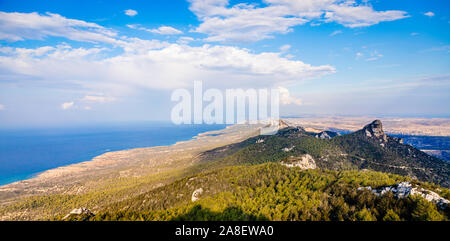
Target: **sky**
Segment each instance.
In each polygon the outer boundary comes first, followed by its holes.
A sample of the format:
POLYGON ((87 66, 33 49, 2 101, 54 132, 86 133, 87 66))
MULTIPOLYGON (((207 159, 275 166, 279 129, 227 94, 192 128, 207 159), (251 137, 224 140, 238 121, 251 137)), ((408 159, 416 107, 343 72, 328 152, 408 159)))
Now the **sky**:
POLYGON ((88 1, 40 1, 0 0, 0 127, 18 126, 67 125, 90 123, 156 120, 170 120, 170 109, 177 103, 171 101, 171 93, 178 88, 193 88, 193 81, 202 81, 205 88, 279 88, 282 92, 280 112, 284 116, 317 114, 324 115, 369 115, 439 117, 450 117, 450 5, 449 1, 375 0, 370 1, 332 0, 274 0, 252 1, 216 0, 88 1))

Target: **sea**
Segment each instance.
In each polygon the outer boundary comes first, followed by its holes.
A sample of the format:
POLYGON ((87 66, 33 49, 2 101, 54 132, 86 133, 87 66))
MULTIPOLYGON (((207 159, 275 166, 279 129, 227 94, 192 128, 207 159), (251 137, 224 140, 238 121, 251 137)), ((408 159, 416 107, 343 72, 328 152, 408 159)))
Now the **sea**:
POLYGON ((97 156, 107 152, 147 147, 170 145, 180 141, 190 140, 199 134, 210 131, 224 129, 227 125, 175 125, 170 122, 147 122, 143 123, 124 123, 88 125, 72 127, 60 127, 0 129, 0 185, 3 185, 30 178, 44 171, 58 167, 88 161, 97 156))

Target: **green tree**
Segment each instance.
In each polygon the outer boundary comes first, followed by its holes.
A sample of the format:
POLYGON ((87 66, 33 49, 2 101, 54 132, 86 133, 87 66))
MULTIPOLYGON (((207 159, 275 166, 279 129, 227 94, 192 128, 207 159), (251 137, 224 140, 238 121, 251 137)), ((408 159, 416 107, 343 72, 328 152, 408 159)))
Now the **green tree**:
POLYGON ((435 205, 432 203, 420 197, 418 197, 418 199, 416 203, 416 205, 412 213, 412 216, 413 220, 422 221, 441 221, 445 220, 444 216, 438 212, 435 205))
POLYGON ((389 209, 386 214, 383 218, 383 221, 401 221, 401 219, 397 213, 396 213, 391 209, 389 209))
POLYGON ((359 221, 377 221, 376 217, 368 210, 365 208, 356 213, 356 219, 359 221))

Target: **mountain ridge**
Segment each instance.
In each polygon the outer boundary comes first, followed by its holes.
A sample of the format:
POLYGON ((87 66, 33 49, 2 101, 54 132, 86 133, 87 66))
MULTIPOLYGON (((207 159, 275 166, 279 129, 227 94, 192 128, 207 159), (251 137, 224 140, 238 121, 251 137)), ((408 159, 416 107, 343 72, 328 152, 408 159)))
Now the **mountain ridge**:
POLYGON ((375 120, 357 131, 349 134, 327 138, 317 138, 317 134, 308 132, 303 127, 291 125, 279 130, 277 134, 272 136, 256 136, 242 142, 203 152, 200 158, 206 162, 222 160, 228 162, 253 164, 274 161, 279 161, 290 156, 297 156, 309 153, 314 159, 318 167, 332 170, 367 169, 409 176, 424 181, 433 182, 446 187, 450 187, 450 164, 440 159, 431 156, 409 145, 403 144, 402 138, 392 137, 385 134, 380 120, 375 120))

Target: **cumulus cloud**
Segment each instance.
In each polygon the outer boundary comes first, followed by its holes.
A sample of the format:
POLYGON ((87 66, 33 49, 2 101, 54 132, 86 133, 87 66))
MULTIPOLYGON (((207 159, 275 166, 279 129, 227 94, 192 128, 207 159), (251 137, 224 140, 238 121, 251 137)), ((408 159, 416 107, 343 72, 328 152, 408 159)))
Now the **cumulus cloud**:
POLYGON ((335 72, 335 67, 326 64, 314 66, 282 55, 291 47, 287 45, 281 47, 281 52, 265 52, 255 53, 248 49, 232 46, 210 45, 190 46, 186 43, 195 39, 181 36, 176 44, 158 40, 149 40, 120 36, 116 32, 93 23, 63 17, 57 14, 19 13, 0 13, 0 36, 9 40, 42 39, 51 36, 64 37, 71 40, 97 43, 80 47, 73 47, 65 42, 54 46, 43 46, 34 48, 12 47, 0 47, 0 72, 8 74, 0 75, 0 81, 17 80, 17 84, 25 86, 31 83, 36 86, 69 90, 73 92, 83 93, 83 97, 61 104, 62 109, 90 107, 96 103, 112 102, 142 89, 167 90, 183 87, 191 87, 194 80, 200 80, 210 87, 221 88, 260 88, 299 83, 335 72), (110 44, 124 51, 111 51, 110 44))
POLYGON ((15 12, 9 13, 0 11, 0 40, 15 41, 22 41, 26 39, 32 39, 43 40, 47 37, 64 37, 71 40, 86 42, 101 42, 113 44, 118 44, 121 42, 115 39, 117 33, 94 23, 85 22, 85 21, 66 18, 58 14, 49 13, 41 14, 35 12, 31 13, 19 13, 15 12))
POLYGON ((391 11, 375 11, 371 6, 367 5, 358 5, 352 1, 348 1, 338 4, 334 4, 330 5, 326 11, 324 18, 326 22, 336 22, 350 28, 371 26, 385 21, 392 21, 408 17, 407 13, 403 11, 389 10, 391 11))
MULTIPOLYGON (((71 40, 83 42, 109 44, 115 47, 122 47, 126 52, 145 51, 151 48, 162 48, 165 44, 157 40, 145 40, 137 38, 132 38, 124 36, 120 36, 114 31, 97 24, 74 19, 69 19, 58 14, 48 13, 44 14, 34 13, 8 13, 0 11, 0 40, 15 41, 21 41, 29 39, 36 40, 44 40, 48 37, 62 37, 71 40)), ((54 47, 49 46, 39 49, 23 49, 23 51, 42 51, 35 54, 41 54, 52 49, 54 47)), ((8 49, 3 48, 2 53, 8 49)))
POLYGON ((74 107, 74 103, 73 101, 71 102, 66 102, 61 105, 62 109, 65 110, 69 109, 74 107))
POLYGON ((432 12, 430 11, 423 14, 427 16, 429 17, 432 17, 436 15, 432 12))
POLYGON ((158 34, 165 35, 172 35, 183 34, 183 32, 179 30, 169 26, 162 26, 158 28, 154 29, 150 29, 142 27, 139 25, 126 25, 130 28, 145 31, 158 34))
MULTIPOLYGON (((164 47, 155 49, 150 47, 143 51, 131 51, 109 57, 103 57, 101 48, 73 48, 66 46, 58 46, 38 57, 23 49, 15 49, 7 55, 0 56, 0 70, 6 70, 20 76, 24 79, 42 80, 46 84, 54 83, 60 85, 62 81, 72 88, 76 85, 80 88, 108 93, 112 91, 123 92, 133 87, 137 88, 168 89, 190 86, 193 80, 202 80, 213 86, 224 87, 241 87, 245 85, 249 87, 265 87, 272 86, 277 83, 295 83, 335 72, 334 67, 327 65, 313 66, 298 60, 291 60, 280 56, 280 53, 271 52, 253 53, 249 49, 227 46, 215 46, 205 45, 198 47, 176 44, 169 44, 164 47)), ((97 100, 103 99, 97 96, 97 100)), ((90 97, 86 99, 94 100, 90 97)))
POLYGON ((302 105, 303 103, 302 99, 291 96, 289 91, 287 88, 283 87, 279 87, 280 99, 280 104, 283 105, 287 105, 291 104, 298 105, 302 105))
POLYGON ((403 11, 390 10, 386 11, 377 11, 371 6, 364 2, 359 4, 351 0, 265 0, 266 5, 261 7, 256 4, 251 4, 241 3, 230 6, 229 0, 189 0, 191 4, 190 9, 199 19, 202 23, 193 31, 197 32, 207 34, 206 41, 239 42, 247 42, 256 41, 273 37, 274 34, 283 34, 293 31, 292 27, 314 21, 325 22, 336 22, 350 28, 369 26, 385 21, 392 21, 408 17, 407 13, 403 11))
POLYGON ((131 16, 135 16, 139 13, 137 11, 132 9, 127 9, 129 10, 124 10, 125 15, 131 16))

